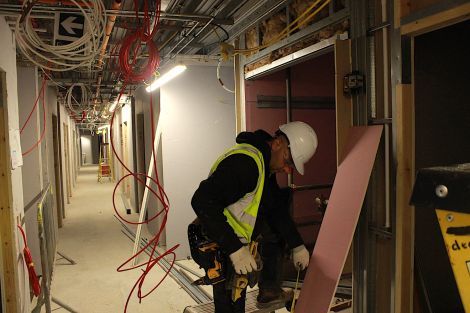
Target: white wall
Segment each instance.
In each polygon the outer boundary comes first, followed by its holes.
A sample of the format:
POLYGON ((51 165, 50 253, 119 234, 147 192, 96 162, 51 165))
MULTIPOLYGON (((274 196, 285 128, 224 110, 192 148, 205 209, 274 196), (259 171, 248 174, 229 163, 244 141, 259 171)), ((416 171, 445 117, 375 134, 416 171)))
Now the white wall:
POLYGON ((82 155, 85 154, 84 159, 82 159, 83 164, 91 164, 93 163, 92 146, 92 142, 91 135, 81 135, 80 142, 81 140, 81 147, 82 155))
MULTIPOLYGON (((144 142, 142 148, 146 151, 137 151, 138 156, 144 159, 145 166, 145 170, 139 170, 142 172, 148 173, 152 152, 152 147, 153 143, 152 139, 151 118, 153 119, 156 127, 158 126, 160 113, 160 95, 159 90, 152 93, 153 102, 153 117, 150 115, 150 94, 145 91, 145 88, 141 87, 135 91, 135 98, 136 112, 144 114, 144 142)), ((156 198, 156 197, 149 193, 147 204, 148 217, 153 217, 154 216, 164 208, 156 198)), ((163 183, 163 170, 161 144, 161 141, 159 145, 156 149, 157 155, 156 159, 157 171, 159 175, 159 180, 163 183)), ((159 214, 161 215, 145 225, 150 233, 155 234, 160 228, 163 218, 163 214, 159 214)), ((166 235, 164 231, 160 237, 159 245, 166 245, 166 235)), ((146 189, 139 183, 140 193, 142 196, 145 190, 146 189)), ((153 178, 155 178, 155 169, 153 172, 153 178)), ((140 205, 142 199, 139 199, 139 207, 140 205)))
MULTIPOLYGON (((0 42, 2 42, 2 47, 0 50, 0 70, 6 72, 7 102, 7 125, 9 129, 19 129, 18 106, 17 74, 16 65, 16 50, 14 41, 14 37, 9 27, 5 21, 4 17, 0 17, 0 42)), ((20 251, 23 249, 23 245, 19 237, 15 225, 12 225, 18 244, 17 256, 19 273, 18 282, 21 282, 20 290, 22 290, 21 299, 20 301, 23 307, 23 312, 30 312, 29 299, 29 285, 27 273, 20 251)), ((12 181, 12 206, 14 220, 23 217, 23 206, 22 168, 20 167, 11 171, 12 181)), ((14 288, 12 285, 7 288, 14 288)))
MULTIPOLYGON (((205 179, 213 163, 220 154, 235 143, 235 117, 234 94, 225 91, 217 81, 216 72, 216 64, 196 63, 188 65, 188 69, 178 77, 161 88, 161 98, 163 130, 162 142, 164 187, 170 202, 170 208, 166 232, 168 249, 180 243, 177 253, 177 258, 182 259, 190 255, 187 237, 187 226, 195 217, 191 204, 191 199, 201 180, 205 179)), ((233 86, 233 69, 229 67, 221 67, 221 77, 226 85, 233 86)))
MULTIPOLYGON (((23 158, 23 197, 25 206, 25 215, 26 233, 33 260, 37 267, 36 272, 40 275, 42 274, 38 232, 37 225, 37 199, 34 199, 43 191, 43 179, 44 165, 42 153, 46 138, 45 137, 40 145, 23 158)), ((23 126, 33 108, 41 87, 38 84, 38 71, 36 67, 17 67, 18 80, 21 84, 22 90, 18 92, 19 112, 20 129, 23 126)), ((40 99, 37 105, 21 135, 21 144, 23 153, 32 148, 36 143, 39 140, 43 125, 43 116, 42 99, 40 99)))

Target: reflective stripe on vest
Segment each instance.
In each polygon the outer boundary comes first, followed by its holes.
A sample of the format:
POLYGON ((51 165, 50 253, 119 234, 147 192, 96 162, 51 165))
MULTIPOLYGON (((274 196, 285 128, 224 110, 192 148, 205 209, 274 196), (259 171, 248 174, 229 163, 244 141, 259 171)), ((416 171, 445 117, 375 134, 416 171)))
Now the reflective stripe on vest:
POLYGON ((225 152, 215 163, 212 167, 210 173, 211 174, 215 171, 220 162, 229 156, 235 154, 244 154, 253 158, 257 165, 259 173, 257 184, 254 190, 244 195, 241 199, 225 208, 223 214, 227 217, 227 221, 239 238, 242 243, 250 243, 254 228, 259 207, 263 190, 265 174, 264 160, 261 152, 253 146, 248 144, 238 144, 225 152))

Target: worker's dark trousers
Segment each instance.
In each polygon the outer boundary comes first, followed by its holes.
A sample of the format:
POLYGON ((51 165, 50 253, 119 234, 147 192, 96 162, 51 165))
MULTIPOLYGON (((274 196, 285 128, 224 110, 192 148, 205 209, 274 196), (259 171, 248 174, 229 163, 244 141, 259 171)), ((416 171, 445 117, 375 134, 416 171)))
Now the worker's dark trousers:
POLYGON ((229 257, 224 255, 226 267, 225 266, 224 276, 226 277, 226 281, 213 285, 213 294, 215 309, 215 313, 245 313, 245 308, 246 290, 242 291, 242 296, 235 302, 232 301, 232 291, 230 282, 232 282, 232 278, 234 274, 234 269, 229 257))
MULTIPOLYGON (((280 289, 282 274, 283 249, 284 245, 283 241, 275 234, 268 231, 264 231, 260 244, 261 244, 260 251, 263 263, 263 267, 260 274, 258 284, 260 289, 276 291, 280 289)), ((245 313, 245 306, 246 290, 242 292, 242 297, 235 302, 232 302, 231 298, 232 290, 223 282, 213 285, 213 293, 215 309, 215 313, 245 313)), ((225 273, 226 277, 230 277, 230 272, 234 270, 230 260, 227 256, 226 259, 227 268, 225 273)))
POLYGON ((245 313, 245 309, 246 289, 242 294, 241 298, 239 298, 236 302, 232 302, 231 297, 232 293, 231 289, 227 289, 226 284, 222 282, 213 286, 213 294, 215 309, 215 313, 245 313))
POLYGON ((263 267, 260 273, 258 284, 260 290, 270 290, 276 292, 280 290, 281 286, 283 262, 284 248, 285 245, 283 240, 281 240, 279 236, 269 231, 264 231, 260 243, 260 251, 263 267))

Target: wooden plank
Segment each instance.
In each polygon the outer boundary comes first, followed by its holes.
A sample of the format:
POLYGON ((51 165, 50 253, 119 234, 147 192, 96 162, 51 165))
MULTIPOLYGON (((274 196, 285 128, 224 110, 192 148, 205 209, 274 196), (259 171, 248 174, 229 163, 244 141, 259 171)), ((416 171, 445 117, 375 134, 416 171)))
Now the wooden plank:
POLYGON ((22 298, 19 288, 17 262, 17 256, 18 252, 17 241, 15 237, 16 228, 15 223, 12 204, 11 166, 9 142, 6 119, 6 111, 0 104, 0 230, 2 265, 3 272, 2 273, 4 285, 3 289, 5 297, 4 312, 19 312, 21 306, 20 299, 22 298))
POLYGON ((349 130, 352 125, 352 98, 343 93, 343 80, 344 76, 352 71, 351 66, 351 40, 337 40, 335 43, 334 54, 335 52, 335 86, 336 108, 336 133, 337 155, 337 165, 339 166, 344 157, 344 147, 348 136, 349 130))
MULTIPOLYGON (((336 120, 336 125, 337 165, 338 167, 344 157, 344 147, 349 134, 350 127, 352 126, 352 110, 353 106, 351 97, 344 94, 343 91, 343 77, 352 71, 351 48, 351 40, 337 40, 335 43, 334 54, 335 52, 335 78, 336 120)), ((352 273, 353 269, 352 254, 352 248, 348 255, 344 269, 344 273, 352 273)))
POLYGON ((53 143, 53 159, 54 167, 55 189, 55 194, 57 214, 58 226, 60 229, 63 225, 63 207, 62 209, 63 201, 63 197, 61 187, 60 162, 61 162, 59 150, 59 143, 60 137, 58 133, 58 121, 56 116, 52 114, 52 121, 53 143))
MULTIPOLYGON (((242 125, 242 121, 246 119, 242 115, 242 106, 245 101, 244 97, 244 86, 241 85, 245 83, 243 69, 241 62, 241 56, 237 54, 234 58, 234 64, 235 94, 235 99, 236 129, 236 135, 245 129, 245 125, 242 125)), ((238 49, 239 46, 239 41, 237 38, 235 45, 238 49)))
POLYGON ((470 3, 466 3, 457 7, 452 8, 438 13, 430 16, 425 17, 401 26, 401 35, 412 35, 414 36, 448 26, 465 20, 470 19, 470 3))
POLYGON ((305 278, 296 308, 296 313, 324 313, 328 312, 338 284, 354 234, 361 210, 379 145, 383 126, 356 127, 351 128, 345 151, 343 162, 339 166, 327 208, 305 278))
POLYGON ((398 11, 395 12, 398 14, 395 14, 395 25, 398 26, 400 25, 400 18, 408 15, 411 11, 411 0, 401 0, 399 1, 395 1, 395 6, 398 7, 398 11))
POLYGON ((397 85, 396 93, 397 105, 396 117, 397 125, 397 170, 396 193, 396 244, 395 253, 396 257, 395 274, 395 304, 396 312, 400 312, 404 313, 413 312, 413 275, 414 253, 414 208, 408 204, 411 196, 414 179, 414 111, 413 102, 412 85, 397 85))
POLYGON ((63 125, 64 129, 64 152, 65 158, 66 178, 66 182, 67 200, 67 204, 71 204, 70 199, 72 197, 71 182, 70 164, 69 143, 69 138, 68 127, 65 121, 63 125))

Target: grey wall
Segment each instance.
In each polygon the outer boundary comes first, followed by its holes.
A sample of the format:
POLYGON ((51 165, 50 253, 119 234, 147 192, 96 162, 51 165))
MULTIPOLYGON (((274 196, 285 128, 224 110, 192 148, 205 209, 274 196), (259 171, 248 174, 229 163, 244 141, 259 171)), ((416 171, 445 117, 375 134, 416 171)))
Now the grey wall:
POLYGON ((81 135, 81 146, 82 160, 82 164, 90 164, 93 162, 92 158, 92 144, 91 135, 81 135))
MULTIPOLYGON (((235 143, 235 117, 234 94, 225 91, 217 81, 215 64, 199 63, 190 64, 185 72, 167 84, 161 87, 161 95, 163 132, 162 137, 163 165, 164 188, 169 198, 170 208, 166 230, 168 249, 179 243, 181 245, 176 251, 177 259, 182 259, 190 256, 187 234, 187 226, 195 217, 191 204, 191 199, 201 180, 206 178, 213 163, 219 155, 235 143)), ((233 86, 233 69, 229 67, 222 67, 220 71, 222 80, 229 86, 233 86)))
MULTIPOLYGON (((42 151, 46 143, 43 143, 23 158, 23 196, 25 207, 25 213, 26 233, 33 260, 37 267, 36 271, 41 275, 41 264, 38 233, 36 218, 37 218, 37 202, 44 185, 43 176, 43 156, 42 151)), ((23 126, 32 110, 40 88, 38 85, 38 72, 36 67, 17 67, 17 78, 21 85, 21 91, 18 92, 20 129, 23 126)), ((23 153, 30 149, 39 139, 43 124, 42 122, 43 116, 42 101, 39 101, 36 108, 21 135, 21 144, 23 153)))

